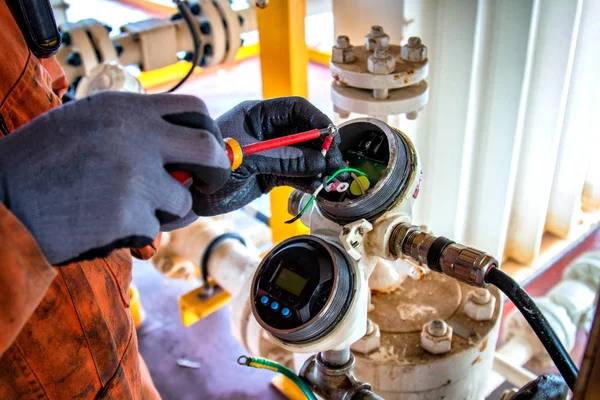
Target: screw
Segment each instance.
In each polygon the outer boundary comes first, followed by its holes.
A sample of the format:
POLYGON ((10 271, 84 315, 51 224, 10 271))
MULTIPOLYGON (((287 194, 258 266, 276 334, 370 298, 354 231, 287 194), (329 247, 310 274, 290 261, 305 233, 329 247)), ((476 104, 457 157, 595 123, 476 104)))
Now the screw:
POLYGON ((447 325, 445 321, 441 320, 433 320, 428 323, 427 330, 429 334, 435 337, 441 337, 445 335, 447 331, 447 325))
POLYGON ((422 43, 421 39, 418 37, 410 37, 408 41, 408 46, 411 47, 419 47, 422 43))
POLYGON ((122 45, 118 44, 119 43, 114 43, 114 48, 118 58, 119 57, 120 57, 123 51, 123 49, 122 45))
POLYGON ((374 326, 371 320, 369 319, 367 319, 367 326, 366 335, 371 335, 374 331, 374 326))
POLYGON ((383 34, 384 32, 382 26, 373 26, 372 25, 370 34, 373 36, 379 36, 383 34))
POLYGON ((350 243, 353 248, 354 248, 358 247, 359 243, 358 241, 353 241, 350 243))
POLYGON ((211 32, 211 27, 209 22, 205 21, 204 21, 200 23, 200 30, 202 34, 209 35, 211 32))
POLYGON ((487 289, 482 288, 478 288, 473 292, 472 293, 472 301, 477 304, 482 305, 488 304, 491 298, 491 295, 487 289))
POLYGON ((357 232, 360 236, 364 235, 364 228, 362 227, 358 227, 357 232))
POLYGON ((343 236, 344 235, 348 235, 350 231, 349 229, 350 228, 344 227, 342 231, 343 236))
POLYGON ((193 15, 197 16, 200 15, 201 12, 201 8, 199 4, 197 3, 193 3, 195 4, 191 4, 189 8, 193 15))
POLYGON ((344 35, 340 35, 339 37, 338 35, 336 42, 336 46, 343 49, 351 47, 350 46, 350 41, 348 36, 344 35))
POLYGON ((76 67, 81 66, 82 62, 81 57, 79 53, 74 52, 69 54, 66 59, 67 64, 76 67))
POLYGON ((255 3, 258 8, 264 9, 268 4, 268 0, 256 0, 256 2, 255 3))
POLYGON ((406 113, 406 118, 409 120, 416 120, 418 115, 418 112, 416 111, 412 111, 414 112, 410 112, 406 113))
POLYGON ((71 37, 69 32, 67 31, 63 31, 65 32, 61 32, 61 40, 63 45, 70 46, 71 44, 71 37))

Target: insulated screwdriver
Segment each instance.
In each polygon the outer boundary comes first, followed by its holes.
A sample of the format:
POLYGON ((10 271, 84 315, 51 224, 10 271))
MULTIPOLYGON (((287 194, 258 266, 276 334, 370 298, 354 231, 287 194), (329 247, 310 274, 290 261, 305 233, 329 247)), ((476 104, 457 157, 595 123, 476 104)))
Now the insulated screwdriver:
MULTIPOLYGON (((332 124, 329 127, 321 129, 314 129, 304 132, 298 133, 241 146, 234 138, 228 138, 224 139, 226 153, 231 165, 231 171, 236 170, 242 163, 244 156, 246 156, 309 141, 320 138, 321 136, 326 135, 321 150, 324 157, 330 147, 337 130, 332 124)), ((187 182, 191 177, 190 173, 182 171, 175 171, 170 174, 181 183, 187 182)))

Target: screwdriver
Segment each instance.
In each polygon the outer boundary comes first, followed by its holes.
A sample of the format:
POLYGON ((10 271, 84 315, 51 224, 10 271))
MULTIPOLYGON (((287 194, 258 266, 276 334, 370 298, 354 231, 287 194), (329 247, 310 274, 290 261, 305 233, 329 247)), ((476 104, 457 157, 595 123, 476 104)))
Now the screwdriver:
MULTIPOLYGON (((226 153, 231 165, 231 171, 236 170, 242 163, 244 156, 250 155, 284 147, 317 139, 326 134, 322 147, 322 154, 325 156, 330 147, 337 130, 332 124, 329 127, 321 129, 314 129, 304 132, 289 135, 281 137, 257 142, 249 145, 241 146, 234 138, 228 138, 224 139, 226 153)), ((175 171, 170 174, 181 183, 187 182, 191 177, 190 173, 182 171, 175 171)))

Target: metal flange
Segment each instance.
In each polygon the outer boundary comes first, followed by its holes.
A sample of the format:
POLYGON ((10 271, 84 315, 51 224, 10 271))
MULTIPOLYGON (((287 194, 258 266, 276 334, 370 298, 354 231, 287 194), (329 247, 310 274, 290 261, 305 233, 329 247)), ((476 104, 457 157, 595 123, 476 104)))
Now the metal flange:
POLYGON ((387 99, 374 99, 372 90, 355 88, 348 86, 338 84, 334 81, 331 86, 331 98, 334 105, 340 109, 366 115, 377 116, 395 115, 420 111, 424 107, 428 100, 428 86, 426 81, 421 81, 419 84, 395 90, 389 91, 389 95, 387 99))

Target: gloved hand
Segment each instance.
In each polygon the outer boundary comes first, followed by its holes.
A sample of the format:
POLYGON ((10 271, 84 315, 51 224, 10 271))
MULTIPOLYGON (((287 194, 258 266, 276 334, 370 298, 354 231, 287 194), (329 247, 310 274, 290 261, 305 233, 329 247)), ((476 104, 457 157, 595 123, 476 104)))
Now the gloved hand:
POLYGON ((221 187, 229 177, 230 167, 218 129, 207 115, 204 103, 195 97, 169 94, 145 95, 107 92, 61 106, 35 119, 0 141, 0 200, 30 231, 50 263, 55 265, 77 260, 104 256, 119 247, 142 247, 149 244, 157 235, 162 224, 172 222, 188 214, 192 206, 192 198, 188 190, 170 176, 166 169, 192 172, 195 192, 210 194, 221 187))
POLYGON ((557 375, 546 374, 539 377, 523 386, 517 393, 510 398, 510 400, 565 400, 570 390, 562 377, 557 375))
MULTIPOLYGON (((317 178, 319 174, 328 174, 346 166, 338 149, 339 139, 337 135, 325 159, 321 154, 322 139, 273 150, 244 157, 242 165, 232 173, 227 183, 218 191, 209 195, 191 189, 194 200, 193 210, 199 215, 208 216, 229 212, 244 206, 277 186, 290 186, 306 192, 313 192, 321 183, 321 179, 317 178)), ((257 142, 317 128, 325 128, 331 124, 329 118, 305 99, 300 97, 284 97, 263 101, 248 101, 240 104, 220 117, 216 121, 223 136, 235 139, 242 146, 257 142)))

